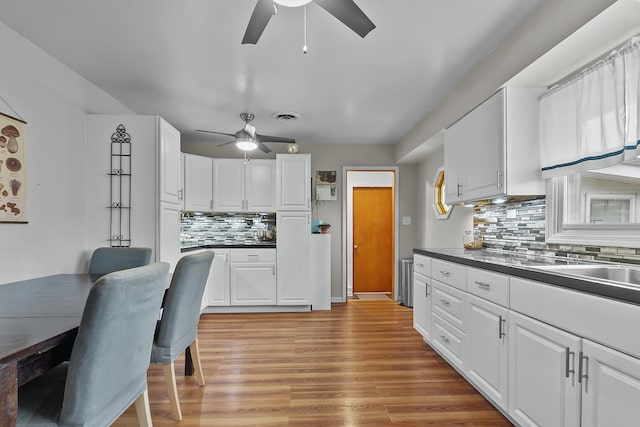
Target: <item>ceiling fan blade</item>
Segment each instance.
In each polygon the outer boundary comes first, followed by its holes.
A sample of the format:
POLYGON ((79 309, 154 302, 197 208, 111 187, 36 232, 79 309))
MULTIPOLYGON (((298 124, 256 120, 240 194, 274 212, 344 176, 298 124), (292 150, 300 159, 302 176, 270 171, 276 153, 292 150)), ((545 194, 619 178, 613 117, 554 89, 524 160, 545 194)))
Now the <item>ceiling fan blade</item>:
POLYGON ((234 134, 226 133, 213 131, 205 130, 201 130, 199 129, 195 131, 199 131, 198 132, 210 133, 224 135, 233 137, 237 136, 234 134))
POLYGON ((263 142, 270 142, 291 143, 295 143, 295 139, 288 138, 282 137, 271 136, 259 134, 255 134, 258 141, 263 142))
POLYGON ((230 144, 237 142, 234 140, 235 141, 230 141, 217 145, 217 147, 220 147, 230 144))
POLYGON ((272 151, 271 149, 261 142, 258 142, 258 148, 265 153, 268 153, 272 151))
POLYGON ((273 0, 258 0, 250 19, 241 44, 256 44, 274 13, 273 0))
POLYGON ((377 27, 372 22, 356 4, 353 0, 315 0, 313 1, 339 20, 363 38, 372 30, 377 27))

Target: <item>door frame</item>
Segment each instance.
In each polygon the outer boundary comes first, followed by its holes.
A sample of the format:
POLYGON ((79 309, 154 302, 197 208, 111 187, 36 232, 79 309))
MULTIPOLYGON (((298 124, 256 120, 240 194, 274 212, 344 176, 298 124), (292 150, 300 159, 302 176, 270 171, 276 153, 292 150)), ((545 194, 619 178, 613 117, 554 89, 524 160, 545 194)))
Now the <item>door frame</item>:
POLYGON ((348 267, 353 266, 353 254, 351 250, 348 246, 349 241, 348 237, 352 234, 352 226, 348 220, 352 215, 351 209, 352 193, 348 183, 348 178, 349 172, 393 172, 393 182, 392 186, 394 209, 394 252, 393 297, 396 301, 398 297, 398 286, 399 270, 398 266, 399 254, 399 192, 398 188, 399 178, 399 167, 395 166, 343 166, 342 173, 342 237, 342 292, 341 299, 333 302, 347 302, 347 293, 349 278, 349 272, 353 270, 348 267))

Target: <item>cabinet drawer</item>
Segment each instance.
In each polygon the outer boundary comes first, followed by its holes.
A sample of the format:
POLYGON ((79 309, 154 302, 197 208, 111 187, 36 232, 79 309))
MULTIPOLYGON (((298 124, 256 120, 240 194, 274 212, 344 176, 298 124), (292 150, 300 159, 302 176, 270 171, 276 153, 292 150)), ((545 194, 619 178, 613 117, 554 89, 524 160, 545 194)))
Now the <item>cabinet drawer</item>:
POLYGON ((467 291, 472 294, 506 307, 509 307, 509 276, 474 268, 467 267, 467 291))
POLYGON ((256 248, 258 249, 230 249, 230 259, 231 263, 244 262, 276 262, 276 249, 256 248))
POLYGON ((431 275, 431 258, 426 257, 421 255, 414 255, 414 264, 413 268, 415 273, 422 274, 423 276, 430 277, 431 275))
POLYGON ((445 358, 454 366, 463 372, 464 368, 464 346, 465 334, 459 331, 435 314, 432 319, 433 323, 432 336, 432 344, 441 354, 445 358))
POLYGON ((465 266, 433 258, 431 268, 431 277, 441 282, 453 286, 466 292, 466 268, 465 266))
POLYGON ((459 290, 443 284, 435 280, 432 280, 432 311, 459 329, 464 332, 466 324, 466 312, 465 308, 466 304, 466 293, 459 290))

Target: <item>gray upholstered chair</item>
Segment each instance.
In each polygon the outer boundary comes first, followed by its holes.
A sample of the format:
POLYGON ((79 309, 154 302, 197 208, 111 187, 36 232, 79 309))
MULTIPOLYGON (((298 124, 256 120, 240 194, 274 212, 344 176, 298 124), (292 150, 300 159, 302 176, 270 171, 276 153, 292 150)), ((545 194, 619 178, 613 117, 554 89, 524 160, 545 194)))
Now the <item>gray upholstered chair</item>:
POLYGON ((69 361, 19 388, 18 426, 109 426, 134 402, 140 425, 151 426, 147 388, 147 375, 154 331, 168 280, 169 264, 157 263, 151 265, 112 273, 101 277, 90 290, 69 361))
POLYGON ((176 358, 189 346, 193 362, 197 383, 201 386, 206 385, 200 360, 197 336, 197 331, 203 294, 214 255, 213 251, 208 251, 182 257, 176 265, 169 288, 166 294, 163 309, 162 318, 158 323, 151 354, 151 363, 163 365, 165 381, 175 420, 181 420, 182 416, 177 392, 174 363, 176 358))
POLYGON ((141 247, 102 247, 96 249, 92 255, 89 267, 89 274, 99 276, 116 271, 138 267, 150 264, 152 251, 151 248, 141 247))

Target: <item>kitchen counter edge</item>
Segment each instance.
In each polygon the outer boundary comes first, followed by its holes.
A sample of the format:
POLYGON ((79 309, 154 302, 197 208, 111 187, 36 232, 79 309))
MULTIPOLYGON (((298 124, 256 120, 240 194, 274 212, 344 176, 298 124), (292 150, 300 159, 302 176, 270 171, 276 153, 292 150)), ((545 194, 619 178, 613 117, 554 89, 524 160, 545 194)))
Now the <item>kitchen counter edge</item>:
POLYGON ((595 264, 597 261, 550 257, 531 256, 508 252, 484 250, 476 250, 472 251, 461 249, 433 249, 415 248, 412 253, 420 255, 504 274, 569 289, 609 298, 615 300, 640 305, 640 289, 635 289, 631 286, 581 278, 548 271, 532 269, 530 267, 559 264, 595 264))

